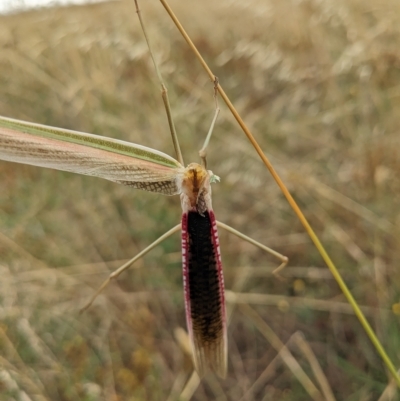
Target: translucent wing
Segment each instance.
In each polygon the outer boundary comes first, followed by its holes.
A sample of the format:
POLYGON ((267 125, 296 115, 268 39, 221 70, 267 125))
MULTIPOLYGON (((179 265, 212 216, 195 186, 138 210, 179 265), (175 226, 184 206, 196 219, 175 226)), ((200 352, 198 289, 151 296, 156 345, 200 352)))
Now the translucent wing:
POLYGON ((46 126, 3 117, 0 117, 0 159, 4 160, 76 173, 103 178, 118 183, 149 191, 170 195, 178 194, 180 190, 180 177, 183 171, 183 166, 173 158, 161 152, 136 144, 90 134, 46 126))

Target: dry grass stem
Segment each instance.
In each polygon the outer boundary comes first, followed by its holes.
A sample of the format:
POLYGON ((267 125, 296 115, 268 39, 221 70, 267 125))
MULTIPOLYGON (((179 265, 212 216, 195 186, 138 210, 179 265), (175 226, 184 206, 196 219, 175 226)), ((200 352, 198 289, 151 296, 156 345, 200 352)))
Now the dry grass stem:
POLYGON ((305 339, 303 333, 299 332, 296 332, 293 338, 293 342, 296 344, 303 354, 308 361, 311 367, 315 377, 320 387, 326 401, 336 401, 326 376, 323 371, 314 352, 308 343, 305 339))
MULTIPOLYGON (((394 379, 391 379, 390 381, 381 395, 377 401, 395 401, 398 397, 398 387, 394 379)), ((398 372, 400 375, 400 370, 398 372)))
MULTIPOLYGON (((0 162, 0 348, 5 381, 29 398, 56 401, 163 400, 181 393, 184 400, 228 399, 260 399, 297 401, 311 398, 304 388, 276 358, 276 352, 244 314, 236 312, 241 303, 255 303, 262 320, 268 322, 281 340, 303 331, 338 400, 395 397, 393 387, 383 392, 390 381, 381 362, 326 268, 321 268, 321 259, 274 183, 257 158, 224 105, 219 101, 221 109, 207 153, 207 165, 222 181, 213 187, 213 206, 218 219, 290 258, 280 281, 271 276, 276 259, 250 244, 220 229, 220 238, 229 310, 229 372, 227 380, 216 385, 207 377, 200 382, 196 375, 185 381, 192 367, 174 329, 185 327, 179 239, 172 236, 117 278, 88 311, 80 316, 77 311, 107 276, 180 221, 179 198, 161 197, 93 178, 0 162), (37 386, 25 386, 28 379, 37 386)), ((400 271, 398 261, 400 171, 399 118, 400 101, 399 88, 400 7, 397 0, 279 1, 254 0, 187 3, 171 0, 174 10, 247 123, 324 243, 363 309, 373 321, 388 353, 399 366, 400 271)), ((0 115, 131 141, 174 155, 159 86, 132 0, 117 2, 39 10, 0 17, 0 115)), ((154 54, 167 87, 182 152, 187 162, 196 162, 215 109, 213 83, 205 75, 157 0, 140 2, 154 54)), ((3 386, 1 397, 18 398, 3 386)), ((301 356, 299 362, 312 375, 309 363, 301 356)))
MULTIPOLYGON (((348 303, 342 302, 322 300, 297 297, 290 297, 279 295, 248 293, 238 293, 230 291, 226 291, 226 299, 228 303, 237 304, 252 304, 268 306, 276 306, 283 311, 288 311, 289 308, 303 308, 312 309, 317 311, 321 311, 339 313, 354 315, 354 311, 348 303)), ((369 316, 373 316, 378 309, 364 306, 361 307, 364 313, 369 316)), ((384 312, 384 310, 380 310, 380 312, 384 312)), ((385 313, 389 313, 388 309, 385 313)))
POLYGON ((321 393, 307 375, 298 362, 293 356, 284 343, 281 342, 279 338, 254 309, 250 308, 247 304, 242 304, 240 307, 242 313, 253 322, 258 329, 278 353, 284 362, 298 380, 301 383, 313 400, 320 401, 321 399, 321 393))

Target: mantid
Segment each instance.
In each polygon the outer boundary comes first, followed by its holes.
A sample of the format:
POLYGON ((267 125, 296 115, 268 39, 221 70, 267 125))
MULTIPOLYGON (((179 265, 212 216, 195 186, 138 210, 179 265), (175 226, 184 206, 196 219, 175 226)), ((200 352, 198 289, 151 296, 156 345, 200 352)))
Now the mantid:
POLYGON ((167 92, 154 57, 136 0, 136 8, 162 90, 162 96, 166 110, 177 159, 156 150, 140 145, 100 136, 27 122, 0 116, 0 159, 8 161, 49 168, 102 178, 139 189, 166 195, 180 195, 182 210, 181 224, 174 227, 152 244, 110 275, 83 309, 87 309, 106 285, 164 239, 181 229, 182 247, 183 282, 187 326, 193 354, 194 366, 201 377, 209 367, 222 377, 226 377, 227 367, 227 323, 224 292, 224 283, 217 225, 248 241, 279 258, 281 263, 276 272, 282 269, 287 263, 286 257, 257 242, 216 220, 211 201, 211 183, 219 181, 219 177, 207 168, 207 157, 206 152, 219 112, 217 97, 218 78, 214 78, 215 113, 203 146, 199 153, 201 163, 191 163, 185 168, 171 114, 167 92))

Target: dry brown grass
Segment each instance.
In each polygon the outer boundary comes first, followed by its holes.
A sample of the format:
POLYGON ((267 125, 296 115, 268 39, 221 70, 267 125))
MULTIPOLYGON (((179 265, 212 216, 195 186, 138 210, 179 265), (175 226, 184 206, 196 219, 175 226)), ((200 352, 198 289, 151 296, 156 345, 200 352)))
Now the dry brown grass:
MULTIPOLYGON (((367 307, 368 316, 394 363, 399 366, 400 271, 398 267, 400 164, 399 128, 400 122, 400 7, 397 0, 222 1, 182 2, 170 1, 176 12, 317 231, 360 304, 367 307)), ((175 329, 185 328, 178 237, 171 238, 113 284, 83 316, 77 312, 107 274, 180 220, 179 200, 136 191, 97 179, 3 162, 0 166, 0 308, 1 392, 16 400, 23 392, 32 400, 177 400, 193 368, 175 329)), ((355 317, 339 304, 345 300, 295 217, 228 112, 223 107, 209 154, 210 168, 221 177, 221 183, 214 186, 214 208, 219 219, 290 257, 285 281, 276 280, 269 274, 277 262, 257 249, 221 231, 221 240, 227 287, 259 300, 252 310, 235 308, 229 328, 229 376, 224 382, 208 375, 199 387, 185 388, 184 397, 194 391, 193 400, 292 400, 329 399, 328 382, 337 400, 378 400, 390 380, 380 360, 355 317), (270 342, 277 344, 257 316, 274 331, 302 370, 291 364, 288 353, 279 358, 270 342), (246 293, 282 295, 269 299, 246 293)), ((155 76, 131 1, 32 12, 0 18, 0 115, 125 139, 172 154, 172 146, 155 76)), ((144 15, 169 92, 186 162, 195 161, 213 114, 212 86, 156 0, 142 3, 144 15)))

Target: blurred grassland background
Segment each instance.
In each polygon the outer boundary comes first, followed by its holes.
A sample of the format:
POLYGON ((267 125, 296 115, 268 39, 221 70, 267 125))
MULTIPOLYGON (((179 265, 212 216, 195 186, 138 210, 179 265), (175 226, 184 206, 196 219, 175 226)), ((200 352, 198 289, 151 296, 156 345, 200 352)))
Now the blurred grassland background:
MULTIPOLYGON (((171 5, 326 246, 396 366, 400 366, 399 176, 400 172, 400 5, 397 0, 311 0, 185 1, 171 0, 171 5)), ((82 316, 77 311, 109 273, 180 221, 179 197, 162 197, 97 179, 0 161, 0 400, 107 400, 177 400, 193 369, 178 332, 185 327, 179 234, 167 240, 112 284, 82 316)), ((398 396, 383 365, 307 235, 221 100, 222 109, 209 150, 208 165, 222 180, 213 187, 213 203, 217 218, 291 258, 282 281, 270 275, 279 261, 220 229, 226 287, 237 292, 239 301, 249 303, 287 346, 319 392, 305 387, 283 361, 244 309, 234 309, 229 328, 229 374, 225 382, 210 375, 183 395, 194 400, 396 400, 398 396), (321 370, 318 374, 304 345, 312 351, 321 370), (323 387, 324 378, 334 393, 323 387)), ((133 141, 174 155, 159 87, 131 0, 94 5, 32 11, 16 15, 0 16, 0 115, 133 141)), ((197 155, 214 113, 212 85, 157 0, 142 2, 143 13, 160 68, 168 87, 173 112, 186 163, 199 160, 197 155)))

